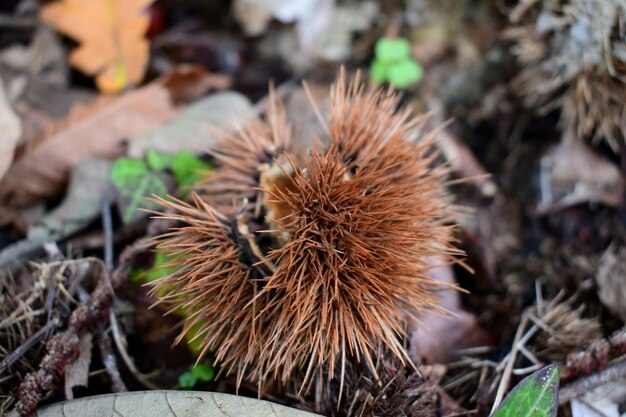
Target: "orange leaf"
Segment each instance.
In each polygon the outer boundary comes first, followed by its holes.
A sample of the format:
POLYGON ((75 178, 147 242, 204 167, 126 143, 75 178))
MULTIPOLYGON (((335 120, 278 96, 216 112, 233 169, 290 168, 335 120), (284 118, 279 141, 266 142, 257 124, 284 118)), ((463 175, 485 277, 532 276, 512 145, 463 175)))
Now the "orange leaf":
POLYGON ((41 13, 42 19, 82 44, 70 54, 71 64, 88 75, 96 75, 96 82, 99 89, 105 92, 118 92, 142 81, 150 47, 144 36, 149 24, 149 16, 144 10, 154 0, 63 0, 43 6, 41 13))

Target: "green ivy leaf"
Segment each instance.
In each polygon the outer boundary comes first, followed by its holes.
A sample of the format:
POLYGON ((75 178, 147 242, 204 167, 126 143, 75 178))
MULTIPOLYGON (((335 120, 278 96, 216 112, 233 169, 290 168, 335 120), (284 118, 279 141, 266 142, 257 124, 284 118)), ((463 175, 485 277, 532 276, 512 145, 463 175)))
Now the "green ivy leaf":
POLYGON ((167 187, 161 174, 150 170, 146 164, 140 160, 129 158, 119 158, 113 165, 111 170, 110 177, 112 181, 116 186, 122 199, 122 219, 124 223, 128 223, 132 221, 138 213, 138 208, 151 209, 157 208, 156 204, 145 199, 153 195, 165 196, 167 193, 167 187))
POLYGON ((500 406, 490 417, 557 417, 558 399, 559 377, 558 368, 553 365, 549 365, 525 378, 509 393, 500 406))
POLYGON ((182 389, 191 389, 195 386, 198 381, 198 377, 194 375, 192 371, 187 371, 185 372, 179 376, 178 380, 179 384, 182 389))
POLYGON ((187 151, 181 151, 172 157, 171 169, 179 187, 188 187, 198 182, 202 177, 202 171, 207 171, 211 169, 211 165, 203 161, 191 152, 187 151))
POLYGON ((214 368, 206 364, 199 364, 192 367, 191 371, 193 375, 195 375, 198 380, 206 382, 212 381, 215 375, 215 371, 214 368))
POLYGON ((383 64, 388 64, 404 60, 410 57, 410 44, 408 40, 404 38, 381 38, 376 42, 375 49, 375 56, 377 61, 383 64))

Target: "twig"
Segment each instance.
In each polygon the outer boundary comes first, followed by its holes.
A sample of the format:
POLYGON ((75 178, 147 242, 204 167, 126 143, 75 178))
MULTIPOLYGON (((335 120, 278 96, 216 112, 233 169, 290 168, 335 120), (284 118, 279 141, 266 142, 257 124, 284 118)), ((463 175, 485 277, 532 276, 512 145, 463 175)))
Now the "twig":
POLYGON ((116 359, 112 349, 111 339, 108 334, 104 329, 103 326, 98 326, 99 348, 102 360, 108 374, 112 381, 114 392, 127 392, 128 390, 122 379, 118 368, 116 359))
POLYGON ((568 355, 564 364, 560 366, 561 380, 569 380, 582 374, 589 374, 593 372, 601 370, 607 365, 611 351, 617 351, 618 355, 626 353, 626 327, 614 332, 608 339, 601 339, 591 344, 588 348, 581 352, 574 353, 568 355))
POLYGON ((496 410, 503 398, 508 388, 514 365, 522 336, 528 323, 529 319, 527 315, 524 315, 515 335, 508 361, 498 388, 491 412, 492 413, 496 410))
POLYGON ((131 270, 135 257, 140 253, 144 252, 154 245, 153 240, 149 237, 145 237, 126 247, 121 253, 118 260, 118 264, 111 276, 111 284, 116 293, 125 286, 128 281, 128 277, 131 270))
POLYGON ((103 199, 101 203, 102 217, 102 222, 104 233, 104 260, 106 268, 110 273, 113 269, 113 235, 112 226, 111 209, 109 203, 106 199, 103 199))
POLYGON ((594 389, 595 388, 615 380, 626 377, 626 361, 612 366, 596 374, 582 378, 560 389, 559 394, 559 405, 565 404, 576 398, 581 396, 594 389))
POLYGON ((4 14, 0 14, 0 28, 34 28, 37 24, 37 19, 28 17, 20 17, 12 16, 4 14))
POLYGON ((150 381, 147 376, 139 371, 136 367, 132 359, 126 351, 126 344, 124 336, 122 335, 115 315, 112 310, 109 317, 114 341, 118 351, 127 367, 139 382, 140 382, 149 389, 156 390, 163 389, 150 381))
POLYGON ((73 312, 70 317, 68 327, 65 331, 51 337, 46 346, 47 353, 39 364, 39 369, 26 375, 19 387, 17 395, 18 401, 14 409, 22 416, 30 416, 35 412, 39 403, 46 392, 55 389, 61 377, 68 362, 74 359, 78 351, 79 343, 79 332, 105 318, 110 308, 113 298, 110 282, 105 276, 100 276, 97 286, 89 299, 81 303, 73 312))
POLYGON ((27 352, 38 342, 46 336, 49 332, 59 325, 58 320, 50 320, 42 327, 38 331, 32 335, 24 342, 1 361, 0 362, 0 376, 10 366, 27 352))

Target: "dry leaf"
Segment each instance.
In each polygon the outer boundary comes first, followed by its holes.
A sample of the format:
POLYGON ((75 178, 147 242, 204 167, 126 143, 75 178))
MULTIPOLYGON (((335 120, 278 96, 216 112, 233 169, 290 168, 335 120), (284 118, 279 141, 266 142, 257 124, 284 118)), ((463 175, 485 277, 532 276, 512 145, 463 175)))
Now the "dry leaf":
POLYGON ((69 56, 72 65, 89 75, 96 75, 96 82, 99 89, 105 92, 117 92, 137 84, 142 80, 149 52, 149 45, 144 36, 149 24, 149 17, 145 10, 154 0, 63 0, 45 5, 42 9, 41 16, 43 20, 80 42, 82 44, 69 56))
POLYGON ((572 401, 571 406, 571 415, 574 417, 622 417, 625 415, 623 407, 624 401, 626 397, 626 378, 621 378, 614 381, 608 382, 596 388, 592 388, 587 393, 572 401))
POLYGON ((537 210, 538 214, 549 214, 579 204, 598 202, 611 207, 619 207, 622 203, 622 194, 625 184, 624 179, 618 167, 609 160, 592 151, 586 144, 578 140, 567 138, 542 158, 541 167, 541 201, 537 210))
POLYGON ((124 139, 155 130, 174 116, 176 112, 171 103, 169 92, 161 83, 155 83, 116 97, 102 97, 87 105, 75 108, 64 120, 54 125, 45 140, 15 163, 0 182, 0 204, 15 207, 24 207, 37 201, 56 196, 61 193, 73 166, 84 160, 97 157, 110 158, 123 153, 122 144, 124 139))
POLYGON ((7 99, 2 81, 0 79, 0 132, 2 132, 2 136, 0 139, 0 179, 2 178, 9 168, 13 160, 15 148, 21 135, 21 124, 19 119, 10 106, 7 99))
POLYGON ((202 66, 190 64, 182 64, 174 68, 176 69, 164 77, 163 82, 164 86, 169 90, 174 103, 184 102, 187 103, 197 99, 203 96, 210 90, 224 90, 231 87, 233 81, 231 75, 223 74, 209 73, 202 66))
POLYGON ((69 364, 65 368, 65 394, 67 399, 73 399, 73 394, 72 389, 77 386, 82 386, 86 387, 88 383, 89 367, 91 362, 92 344, 92 339, 93 337, 91 333, 85 333, 81 338, 79 344, 79 351, 78 358, 73 362, 69 364))
MULTIPOLYGON (((227 416, 254 417, 314 417, 318 415, 261 400, 228 394, 196 391, 157 391, 151 391, 120 393, 84 398, 52 405, 41 409, 36 413, 34 417, 92 417, 109 416, 132 417, 136 416, 201 417, 227 416)), ((17 416, 16 412, 10 412, 9 417, 17 416)))
POLYGON ((211 95, 197 101, 190 105, 169 123, 159 129, 131 138, 128 151, 129 156, 142 158, 147 150, 151 149, 166 153, 174 153, 182 150, 199 151, 209 148, 215 144, 216 128, 228 131, 234 129, 235 123, 242 123, 253 115, 252 105, 248 99, 239 93, 226 91, 211 95))
POLYGON ((59 241, 83 229, 100 216, 102 200, 112 201, 114 193, 114 188, 109 178, 111 162, 101 159, 92 159, 80 162, 72 171, 67 193, 61 203, 29 228, 27 235, 28 239, 38 242, 53 241, 59 241))
MULTIPOLYGON (((449 311, 451 315, 445 316, 436 311, 427 312, 421 315, 418 322, 414 322, 409 325, 410 341, 410 353, 414 362, 432 364, 439 363, 444 364, 456 359, 458 350, 465 348, 490 344, 491 336, 484 330, 479 327, 476 317, 462 309, 460 295, 458 291, 451 288, 441 290, 438 294, 438 305, 449 311)), ((432 258, 431 262, 433 266, 430 272, 431 276, 439 281, 451 285, 455 283, 454 274, 450 265, 443 264, 432 258)))
POLYGON ((603 304, 616 316, 626 323, 626 281, 624 278, 626 275, 626 248, 612 244, 602 256, 596 279, 598 287, 598 295, 603 304))
POLYGON ((63 201, 56 207, 31 225, 28 229, 27 238, 7 246, 0 251, 0 267, 5 267, 18 260, 35 255, 45 241, 59 241, 83 229, 100 216, 101 212, 101 204, 103 200, 109 201, 113 199, 114 192, 113 185, 109 179, 110 161, 99 159, 91 159, 78 164, 72 171, 67 193, 63 201))

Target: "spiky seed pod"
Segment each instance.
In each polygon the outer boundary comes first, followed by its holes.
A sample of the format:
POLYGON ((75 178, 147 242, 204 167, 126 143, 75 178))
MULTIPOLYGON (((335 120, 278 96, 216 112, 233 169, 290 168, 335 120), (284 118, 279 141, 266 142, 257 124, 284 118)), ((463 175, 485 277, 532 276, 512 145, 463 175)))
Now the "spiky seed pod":
POLYGON ((291 129, 286 120, 284 109, 274 98, 274 94, 271 90, 268 110, 263 121, 252 120, 246 126, 237 126, 233 133, 222 135, 210 152, 218 166, 215 170, 208 172, 208 179, 195 189, 204 199, 224 214, 233 215, 240 207, 244 200, 253 200, 259 186, 261 172, 268 169, 275 158, 290 150, 291 146, 291 129))
MULTIPOLYGON (((210 350, 226 369, 236 369, 239 375, 243 375, 246 364, 256 361, 264 344, 255 330, 264 323, 256 318, 260 308, 256 306, 255 296, 260 292, 253 278, 253 268, 241 261, 242 252, 233 237, 230 221, 194 193, 192 205, 178 199, 158 200, 175 214, 162 214, 162 218, 179 222, 183 226, 158 237, 160 247, 173 259, 172 264, 179 267, 174 273, 159 282, 153 290, 162 304, 171 306, 171 311, 183 309, 186 317, 183 329, 177 340, 177 344, 187 336, 200 340, 200 358, 210 350)), ((273 320, 275 314, 268 312, 262 319, 273 320)))
POLYGON ((442 414, 441 403, 441 397, 437 390, 437 379, 431 380, 421 377, 418 373, 399 364, 386 353, 378 352, 379 357, 375 375, 366 367, 349 364, 345 383, 345 407, 338 407, 344 400, 338 396, 339 391, 336 381, 331 381, 323 388, 321 401, 317 402, 315 411, 320 412, 327 416, 346 417, 369 416, 386 417, 434 417, 442 414))
POLYGON ((514 50, 523 68, 514 82, 517 91, 522 93, 528 105, 550 110, 558 107, 561 111, 561 123, 566 136, 577 138, 592 137, 605 140, 615 149, 626 144, 626 112, 624 104, 626 100, 626 45, 624 34, 626 20, 624 0, 542 0, 529 7, 527 2, 521 2, 511 15, 513 21, 521 24, 508 32, 518 44, 514 50))
MULTIPOLYGON (((357 80, 348 87, 342 77, 332 91, 326 124, 330 145, 310 151, 309 155, 282 154, 268 167, 260 160, 254 173, 253 137, 238 135, 232 143, 227 158, 222 158, 222 174, 212 177, 203 189, 220 190, 218 181, 229 178, 228 190, 253 190, 254 183, 263 187, 247 195, 248 200, 235 215, 224 216, 196 195, 193 206, 180 202, 162 202, 179 213, 169 217, 183 224, 159 240, 163 248, 173 256, 179 271, 157 283, 156 293, 166 291, 169 295, 162 300, 175 308, 182 306, 189 311, 184 332, 194 331, 202 339, 203 353, 211 349, 226 369, 261 383, 274 378, 286 384, 295 372, 305 372, 304 385, 314 379, 339 377, 335 364, 342 368, 348 357, 364 362, 375 373, 373 354, 382 344, 404 363, 411 362, 401 342, 406 317, 437 306, 434 292, 442 285, 428 277, 428 257, 453 255, 446 200, 443 183, 445 169, 434 167, 433 134, 424 132, 423 119, 410 119, 408 111, 397 113, 398 98, 390 93, 361 86, 357 80), (245 157, 237 158, 239 144, 245 157)), ((266 120, 274 120, 275 126, 283 126, 273 105, 266 120)), ((285 138, 281 132, 274 132, 272 138, 285 138)), ((267 125, 259 131, 273 132, 267 125)))

